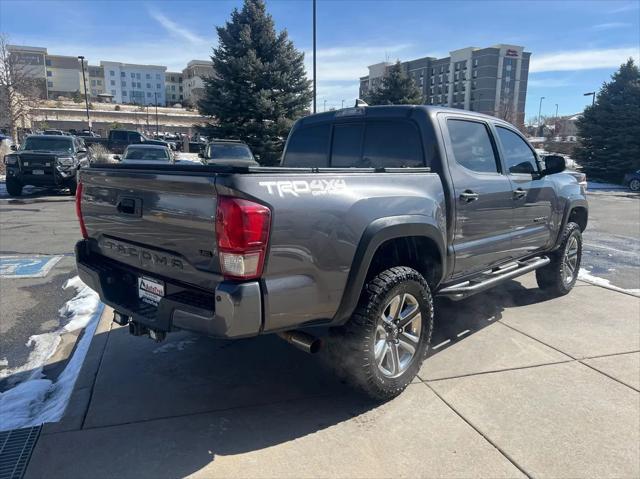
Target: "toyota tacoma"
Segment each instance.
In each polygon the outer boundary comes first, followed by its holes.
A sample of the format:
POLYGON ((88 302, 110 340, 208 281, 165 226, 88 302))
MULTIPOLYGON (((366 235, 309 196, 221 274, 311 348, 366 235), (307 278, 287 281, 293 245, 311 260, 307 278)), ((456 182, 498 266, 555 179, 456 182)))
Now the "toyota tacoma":
POLYGON ((427 353, 433 328, 434 296, 461 299, 534 270, 539 286, 553 296, 569 293, 577 279, 588 212, 585 191, 573 176, 564 172, 564 158, 555 156, 540 158, 518 130, 503 120, 467 111, 425 106, 365 106, 308 116, 296 122, 289 135, 280 167, 220 165, 100 165, 81 170, 76 203, 83 239, 75 246, 80 277, 114 310, 114 321, 128 326, 131 333, 162 340, 169 331, 186 330, 220 338, 241 338, 273 333, 310 352, 317 350, 322 337, 352 383, 374 398, 387 399, 400 393, 416 375, 427 353))

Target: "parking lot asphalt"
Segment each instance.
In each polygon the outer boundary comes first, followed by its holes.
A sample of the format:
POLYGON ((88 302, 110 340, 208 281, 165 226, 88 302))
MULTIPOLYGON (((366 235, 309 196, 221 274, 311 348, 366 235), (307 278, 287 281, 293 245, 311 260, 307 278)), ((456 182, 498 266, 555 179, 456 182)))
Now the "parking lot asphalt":
MULTIPOLYGON (((380 406, 360 397, 343 384, 320 356, 307 356, 272 336, 228 343, 177 332, 161 344, 129 336, 125 329, 113 326, 108 308, 103 315, 62 422, 44 426, 26 477, 86 477, 89 470, 92 477, 330 477, 465 477, 474 476, 507 477, 640 477, 640 300, 635 296, 580 282, 568 297, 548 299, 536 288, 532 274, 488 292, 457 303, 440 300, 431 353, 415 382, 398 398, 380 406)), ((71 197, 44 191, 18 200, 0 200, 0 255, 60 254, 64 256, 45 278, 1 279, 0 357, 15 367, 29 351, 25 344, 30 334, 56 329, 53 320, 66 298, 60 284, 74 274, 72 248, 79 235, 71 197)), ((640 196, 618 191, 590 193, 590 224, 585 236, 584 268, 620 288, 639 289, 640 196)))

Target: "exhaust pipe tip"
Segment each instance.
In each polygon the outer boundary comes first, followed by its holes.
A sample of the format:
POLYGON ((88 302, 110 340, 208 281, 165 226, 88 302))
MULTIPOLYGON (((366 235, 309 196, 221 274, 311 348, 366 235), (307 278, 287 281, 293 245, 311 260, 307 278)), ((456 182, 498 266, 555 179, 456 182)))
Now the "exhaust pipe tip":
POLYGON ((278 333, 278 336, 290 344, 307 353, 312 354, 319 352, 322 347, 322 340, 307 333, 299 331, 287 331, 278 333))

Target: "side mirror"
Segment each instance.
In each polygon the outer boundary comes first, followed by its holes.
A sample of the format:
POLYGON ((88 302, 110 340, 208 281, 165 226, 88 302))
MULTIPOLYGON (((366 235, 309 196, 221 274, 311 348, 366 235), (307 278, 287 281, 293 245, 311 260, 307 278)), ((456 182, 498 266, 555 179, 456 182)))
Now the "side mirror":
POLYGON ((13 151, 17 151, 17 146, 15 144, 11 144, 13 145, 10 145, 10 150, 13 151))
POLYGON ((116 161, 121 161, 121 156, 119 155, 114 155, 113 158, 116 161))
POLYGON ((542 158, 544 159, 545 167, 542 173, 544 176, 548 175, 563 172, 566 168, 566 162, 564 157, 559 155, 549 155, 542 158))
POLYGON ((204 154, 203 152, 199 152, 198 155, 198 157, 203 158, 204 158, 204 154))
POLYGON ((76 151, 78 152, 76 153, 85 155, 87 154, 87 150, 85 149, 80 149, 76 151))

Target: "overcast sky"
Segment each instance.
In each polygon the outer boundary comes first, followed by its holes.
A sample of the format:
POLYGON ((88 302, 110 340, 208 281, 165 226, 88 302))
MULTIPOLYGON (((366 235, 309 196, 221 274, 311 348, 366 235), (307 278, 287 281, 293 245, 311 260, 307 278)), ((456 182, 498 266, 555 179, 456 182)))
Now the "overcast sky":
MULTIPOLYGON (((560 115, 578 112, 591 100, 582 94, 596 89, 630 56, 640 58, 640 0, 611 1, 450 1, 318 0, 318 106, 339 107, 342 99, 350 105, 358 94, 358 78, 367 74, 367 65, 386 60, 406 60, 426 56, 446 57, 449 51, 469 46, 485 47, 498 43, 522 44, 532 55, 527 102, 527 118, 537 114, 539 98, 544 95, 543 114, 553 114, 558 103, 560 115)), ((240 1, 60 1, 0 0, 0 31, 9 35, 12 43, 46 47, 51 54, 84 55, 93 65, 102 60, 165 65, 172 71, 181 71, 190 59, 207 59, 217 41, 215 26, 223 25, 233 8, 242 5, 240 1)), ((267 7, 279 29, 287 29, 296 47, 306 52, 306 62, 311 65, 312 15, 310 0, 267 0, 267 7)))

